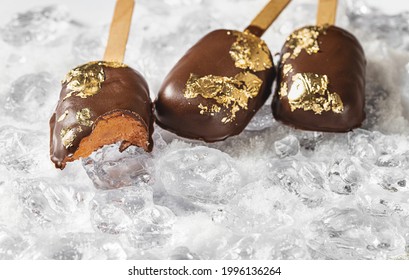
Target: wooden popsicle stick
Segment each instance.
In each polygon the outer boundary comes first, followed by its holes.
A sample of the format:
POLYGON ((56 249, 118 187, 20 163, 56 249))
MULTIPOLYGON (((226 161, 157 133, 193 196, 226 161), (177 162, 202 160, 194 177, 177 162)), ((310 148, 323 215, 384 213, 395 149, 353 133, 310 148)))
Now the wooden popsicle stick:
POLYGON ((115 8, 114 14, 110 28, 109 36, 104 56, 104 61, 108 61, 123 62, 127 43, 131 24, 134 5, 134 0, 117 0, 115 8))
POLYGON ((291 0, 270 0, 269 2, 259 13, 252 21, 249 26, 245 30, 249 31, 255 35, 261 37, 267 29, 287 6, 291 0))
POLYGON ((326 25, 324 24, 335 25, 337 6, 337 0, 319 0, 318 10, 317 17, 317 25, 326 25))

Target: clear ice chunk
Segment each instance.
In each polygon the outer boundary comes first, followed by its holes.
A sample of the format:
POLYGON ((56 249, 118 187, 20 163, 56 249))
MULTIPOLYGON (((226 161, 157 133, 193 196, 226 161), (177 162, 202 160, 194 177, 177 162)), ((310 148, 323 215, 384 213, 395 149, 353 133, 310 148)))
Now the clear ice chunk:
POLYGON ((158 163, 157 171, 159 172, 159 178, 166 189, 169 193, 187 198, 191 200, 203 203, 226 203, 237 191, 243 183, 244 178, 241 171, 230 156, 218 150, 202 146, 175 150, 165 155, 158 163))
POLYGON ((118 189, 102 190, 97 191, 93 199, 90 203, 91 221, 96 229, 104 233, 115 234, 125 233, 133 229, 133 219, 144 210, 153 207, 153 193, 149 186, 136 186, 132 187, 126 187, 118 189))
POLYGON ((49 118, 51 114, 50 111, 55 102, 56 101, 50 97, 54 96, 49 94, 52 92, 58 92, 59 84, 49 72, 40 72, 25 75, 20 77, 12 83, 10 91, 5 101, 4 107, 7 113, 17 119, 21 119, 32 123, 45 120, 49 118))
POLYGON ((47 178, 41 178, 25 179, 21 178, 13 181, 12 183, 14 195, 16 196, 22 214, 29 226, 44 228, 49 228, 61 226, 65 222, 70 221, 71 216, 74 216, 77 212, 84 208, 89 199, 90 193, 87 189, 80 186, 65 186, 60 183, 56 184, 47 178))
POLYGON ((151 179, 151 174, 153 171, 152 160, 151 155, 139 147, 131 146, 121 153, 118 144, 114 144, 112 145, 107 145, 93 153, 90 157, 83 159, 82 163, 89 177, 93 182, 95 187, 99 189, 111 189, 120 188, 126 186, 134 186, 139 184, 148 183, 151 179))
POLYGON ((6 169, 16 172, 31 173, 35 172, 40 165, 41 160, 46 160, 46 156, 44 156, 44 152, 41 148, 43 135, 36 131, 26 130, 21 129, 10 126, 2 126, 0 129, 0 165, 4 165, 6 169))
POLYGON ((315 208, 320 206, 325 198, 324 181, 324 175, 321 171, 325 169, 322 164, 308 161, 307 159, 299 159, 296 161, 289 159, 278 159, 269 163, 270 168, 267 175, 268 179, 274 184, 279 186, 300 199, 305 205, 311 208, 315 208))
MULTIPOLYGON (((357 36, 364 49, 367 60, 365 103, 366 119, 362 127, 346 133, 327 133, 294 129, 273 120, 269 99, 240 135, 215 143, 184 139, 156 126, 153 136, 155 145, 152 153, 146 153, 134 146, 120 154, 118 144, 106 146, 80 162, 72 162, 63 172, 54 169, 49 159, 48 120, 54 107, 61 84, 59 80, 71 66, 88 61, 101 59, 109 30, 109 18, 91 27, 75 23, 66 10, 57 6, 47 6, 20 13, 0 27, 0 94, 0 259, 45 259, 72 260, 103 259, 399 259, 409 259, 409 73, 409 13, 387 14, 367 1, 347 1, 339 4, 337 24, 357 36)), ((141 0, 139 20, 132 27, 125 63, 141 72, 147 80, 154 99, 166 74, 181 56, 206 33, 219 28, 242 30, 264 4, 261 0, 214 1, 202 0, 166 0, 162 2, 141 0), (228 12, 233 3, 234 12, 228 12)), ((317 3, 292 3, 263 36, 278 63, 280 49, 286 37, 296 28, 313 23, 317 3)))
POLYGON ((333 208, 328 211, 319 221, 316 221, 311 224, 311 229, 314 234, 314 238, 308 241, 309 246, 314 250, 313 254, 315 258, 326 259, 382 259, 395 257, 404 253, 405 239, 397 232, 397 228, 386 220, 373 220, 358 209, 348 208, 343 209, 333 208))
POLYGON ((254 116, 246 127, 245 129, 251 131, 257 131, 265 129, 271 127, 276 123, 274 119, 272 114, 272 110, 270 105, 263 105, 259 110, 254 116))
POLYGON ((53 41, 64 35, 64 31, 69 27, 70 17, 66 9, 60 6, 48 6, 37 8, 18 14, 0 30, 1 36, 4 41, 14 46, 23 46, 29 44, 45 44, 53 41))
POLYGON ((349 159, 342 159, 334 162, 330 168, 328 172, 328 180, 329 188, 334 192, 343 195, 347 195, 354 194, 361 185, 363 171, 359 169, 357 165, 353 161, 349 159))
POLYGON ((131 244, 137 248, 143 248, 145 249, 155 247, 161 247, 166 245, 172 235, 172 229, 173 225, 176 220, 174 213, 168 208, 163 206, 156 205, 146 209, 139 214, 135 217, 134 222, 133 230, 128 233, 128 239, 131 244))
POLYGON ((276 240, 273 245, 271 249, 269 254, 269 258, 274 260, 278 259, 287 260, 295 260, 300 259, 307 260, 311 258, 305 238, 305 234, 297 230, 290 230, 287 232, 275 235, 274 237, 276 240))
POLYGON ((293 135, 288 135, 282 139, 275 141, 274 145, 275 151, 278 156, 278 157, 282 158, 295 155, 299 152, 300 146, 300 144, 297 138, 293 135))
POLYGON ((348 135, 349 151, 351 155, 357 156, 363 160, 369 160, 369 161, 373 160, 377 157, 378 153, 377 146, 373 139, 377 136, 369 131, 361 129, 357 129, 347 134, 348 135))

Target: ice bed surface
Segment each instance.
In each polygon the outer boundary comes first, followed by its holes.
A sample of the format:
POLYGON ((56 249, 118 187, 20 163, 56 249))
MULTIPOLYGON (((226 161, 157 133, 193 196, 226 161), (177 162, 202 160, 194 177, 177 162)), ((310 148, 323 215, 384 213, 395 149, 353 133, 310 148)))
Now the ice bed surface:
MULTIPOLYGON (((55 4, 26 9, 22 6, 14 17, 2 22, 0 28, 0 222, 0 259, 408 259, 409 252, 409 12, 388 14, 362 1, 340 1, 337 24, 357 35, 363 46, 367 56, 366 120, 362 128, 343 134, 309 132, 292 129, 273 120, 268 101, 242 134, 219 143, 208 144, 179 138, 157 127, 154 134, 155 147, 152 154, 147 154, 136 148, 131 148, 120 154, 117 145, 107 146, 85 159, 69 164, 64 171, 56 170, 49 159, 49 119, 59 96, 60 81, 67 71, 77 65, 102 58, 112 10, 102 9, 108 16, 92 23, 77 18, 75 9, 55 4)), ((227 28, 242 30, 266 2, 262 0, 193 0, 137 1, 125 62, 142 73, 147 79, 154 99, 162 79, 182 54, 203 35, 214 29, 227 28)), ((294 1, 263 37, 274 54, 280 50, 286 36, 297 27, 315 23, 316 1, 294 1)))

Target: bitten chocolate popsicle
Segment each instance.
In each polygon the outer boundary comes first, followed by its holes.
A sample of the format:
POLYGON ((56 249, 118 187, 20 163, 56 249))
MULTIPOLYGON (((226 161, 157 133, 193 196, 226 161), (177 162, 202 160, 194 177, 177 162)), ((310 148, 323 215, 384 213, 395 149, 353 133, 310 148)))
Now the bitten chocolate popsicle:
POLYGON ((172 69, 165 79, 161 87, 155 104, 156 120, 158 125, 183 137, 211 142, 222 140, 230 136, 239 134, 246 126, 257 111, 264 103, 271 93, 271 86, 276 74, 271 55, 267 45, 259 38, 278 16, 290 1, 286 0, 271 0, 245 30, 244 32, 232 30, 216 30, 206 35, 191 48, 187 52, 172 69))
POLYGON ((333 25, 335 20, 337 1, 333 0, 320 0, 316 26, 307 26, 294 31, 287 39, 282 49, 281 61, 278 68, 277 87, 273 100, 272 107, 274 117, 284 123, 300 129, 335 132, 345 132, 360 126, 365 117, 364 107, 365 101, 365 73, 366 61, 363 49, 357 39, 349 32, 333 25))
POLYGON ((56 109, 50 120, 50 151, 51 159, 57 168, 63 169, 67 162, 73 161, 81 157, 87 157, 94 151, 103 146, 121 141, 120 151, 124 150, 131 145, 136 145, 150 152, 153 144, 151 136, 153 131, 153 107, 150 99, 148 86, 141 74, 122 63, 129 33, 134 4, 134 0, 118 0, 116 6, 113 20, 111 26, 108 43, 103 61, 90 62, 72 69, 62 82, 62 88, 56 109))

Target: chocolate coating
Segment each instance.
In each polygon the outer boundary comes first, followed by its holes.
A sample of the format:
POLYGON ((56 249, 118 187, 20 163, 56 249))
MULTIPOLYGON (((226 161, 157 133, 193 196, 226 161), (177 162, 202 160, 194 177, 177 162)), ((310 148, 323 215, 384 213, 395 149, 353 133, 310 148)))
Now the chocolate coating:
MULTIPOLYGON (((284 123, 299 129, 335 132, 345 132, 360 126, 365 117, 364 107, 365 101, 365 73, 366 61, 363 49, 357 39, 350 33, 336 26, 329 26, 319 33, 318 40, 319 52, 309 54, 304 48, 294 59, 290 56, 295 48, 288 45, 289 40, 282 48, 282 54, 277 81, 278 88, 274 95, 272 106, 273 114, 276 119, 284 123), (326 77, 328 84, 328 93, 334 93, 336 98, 340 98, 342 102, 338 102, 336 109, 332 102, 332 110, 328 107, 320 113, 311 109, 300 108, 292 108, 289 99, 291 89, 297 74, 301 73, 313 73, 317 77, 326 77)), ((292 34, 304 29, 315 28, 313 27, 305 27, 295 31, 292 34)), ((315 84, 318 88, 322 85, 315 84)))
MULTIPOLYGON (((165 79, 161 87, 155 104, 156 110, 156 120, 158 125, 183 137, 203 140, 207 142, 221 141, 230 136, 239 134, 246 126, 257 111, 264 103, 271 93, 271 88, 275 75, 274 66, 262 71, 254 71, 247 69, 241 69, 237 67, 230 54, 231 47, 237 38, 231 34, 239 31, 225 30, 215 30, 202 38, 180 59, 165 79), (200 96, 188 99, 184 95, 187 83, 192 73, 198 77, 204 77, 210 75, 220 77, 233 77, 245 72, 253 74, 262 80, 257 96, 248 99, 247 108, 242 108, 235 113, 235 118, 229 122, 225 122, 226 115, 223 107, 213 99, 200 96), (222 108, 220 112, 208 113, 200 113, 199 106, 210 108, 217 106, 222 108)), ((272 61, 269 51, 267 57, 272 61)))
MULTIPOLYGON (((101 84, 101 88, 94 95, 82 98, 74 93, 70 96, 71 91, 67 86, 67 82, 64 82, 56 109, 50 120, 50 151, 51 159, 57 168, 63 169, 68 161, 75 160, 72 157, 79 147, 82 140, 90 135, 97 125, 100 120, 105 120, 111 115, 120 117, 124 117, 123 123, 127 117, 135 120, 149 133, 146 136, 149 142, 144 148, 149 152, 152 148, 153 142, 151 136, 153 132, 153 107, 150 99, 148 86, 145 80, 140 73, 126 66, 115 68, 103 65, 104 80, 101 84), (61 135, 63 130, 69 128, 75 128, 75 137, 68 148, 61 135), (87 113, 83 120, 77 116, 82 112, 87 113)), ((123 142, 121 146, 122 151, 133 143, 123 142)))

